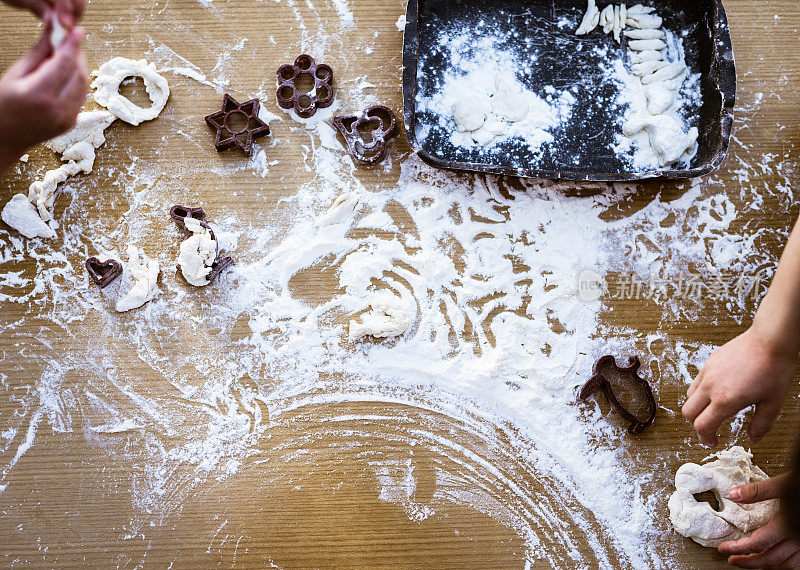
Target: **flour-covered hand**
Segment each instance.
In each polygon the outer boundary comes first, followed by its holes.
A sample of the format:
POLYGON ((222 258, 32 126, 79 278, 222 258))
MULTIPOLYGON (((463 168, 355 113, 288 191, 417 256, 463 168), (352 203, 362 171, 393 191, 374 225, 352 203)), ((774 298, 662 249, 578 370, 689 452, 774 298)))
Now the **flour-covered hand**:
MULTIPOLYGON (((766 526, 755 531, 749 536, 736 541, 725 542, 719 546, 719 552, 729 556, 728 560, 731 565, 743 568, 779 568, 794 569, 800 567, 800 543, 792 538, 779 512, 766 526)), ((785 475, 732 489, 729 495, 731 499, 739 503, 750 504, 780 498, 789 475, 785 475)))
POLYGON ((0 117, 0 169, 7 166, 32 146, 64 133, 73 126, 80 109, 85 102, 88 85, 88 73, 81 49, 83 33, 79 28, 74 28, 59 47, 53 51, 47 31, 29 53, 9 68, 0 80, 0 108, 4 109, 0 117))
POLYGON ((750 423, 748 433, 754 443, 760 442, 772 426, 782 407, 796 364, 795 354, 775 348, 754 326, 713 353, 688 391, 688 399, 683 408, 683 414, 696 430, 703 444, 714 446, 718 443, 717 431, 723 422, 749 406, 756 405, 755 413, 750 423))

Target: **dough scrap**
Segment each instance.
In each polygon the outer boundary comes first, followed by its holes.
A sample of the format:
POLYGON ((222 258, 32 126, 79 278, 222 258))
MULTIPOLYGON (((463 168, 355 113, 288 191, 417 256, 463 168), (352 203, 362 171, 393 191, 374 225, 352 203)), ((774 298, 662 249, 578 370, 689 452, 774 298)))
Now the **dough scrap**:
POLYGON ((97 103, 105 107, 118 118, 134 126, 157 117, 166 105, 170 92, 166 79, 157 72, 155 65, 143 59, 137 61, 120 57, 114 57, 91 74, 96 77, 91 86, 95 90, 94 99, 97 103), (119 89, 122 82, 129 77, 141 77, 152 103, 151 107, 147 108, 140 107, 119 93, 119 89))
POLYGON ((480 96, 470 96, 459 99, 453 106, 453 117, 455 121, 457 129, 462 132, 469 132, 476 131, 482 127, 492 110, 490 101, 480 96))
POLYGON ((666 88, 662 82, 657 84, 649 85, 645 88, 645 95, 648 102, 647 109, 650 114, 655 115, 660 115, 668 111, 674 104, 676 100, 676 94, 675 90, 666 88))
POLYGON ((28 199, 24 194, 15 194, 3 209, 0 216, 5 223, 16 230, 28 239, 39 237, 49 239, 56 237, 56 232, 42 220, 33 204, 28 199))
POLYGON ((650 143, 659 160, 660 166, 667 166, 676 162, 686 154, 690 154, 697 141, 699 134, 697 127, 692 128, 685 134, 680 122, 671 116, 662 114, 648 117, 635 117, 623 126, 623 135, 633 137, 643 131, 647 132, 650 143))
POLYGON ((185 228, 193 234, 183 241, 180 246, 179 256, 177 261, 183 275, 187 282, 196 287, 201 287, 209 284, 208 276, 212 270, 212 266, 218 255, 217 243, 212 237, 209 229, 201 225, 200 221, 194 218, 188 217, 184 219, 185 228))
POLYGON ((78 173, 91 173, 96 156, 95 149, 105 143, 104 131, 116 118, 107 111, 80 112, 77 119, 75 127, 70 131, 45 143, 47 147, 62 155, 62 161, 68 162, 57 169, 46 172, 42 180, 32 183, 28 192, 28 198, 38 211, 39 215, 44 222, 49 222, 52 218, 51 210, 54 203, 58 185, 78 173))
POLYGON ((357 340, 367 336, 372 336, 378 338, 391 338, 401 336, 410 328, 416 313, 405 300, 390 292, 384 292, 375 296, 370 305, 370 311, 360 316, 361 322, 352 319, 349 324, 349 340, 357 340))
POLYGON ((768 479, 766 473, 752 463, 752 454, 739 446, 714 454, 717 459, 703 465, 688 463, 679 468, 675 477, 676 490, 668 502, 670 520, 678 533, 704 546, 717 548, 722 542, 743 538, 764 525, 778 512, 779 501, 775 500, 748 505, 738 504, 728 498, 731 489, 745 484, 768 479), (715 511, 708 502, 697 502, 693 495, 708 491, 715 494, 721 508, 719 512, 715 511))
POLYGON ((350 193, 340 194, 324 214, 317 220, 316 225, 320 227, 337 224, 345 221, 354 213, 358 203, 358 199, 355 194, 350 193))
POLYGON ((50 42, 53 49, 57 49, 63 42, 68 35, 67 31, 60 22, 57 14, 53 13, 50 19, 51 32, 50 33, 50 42))
POLYGON ((635 29, 633 30, 625 31, 624 35, 632 40, 640 40, 665 39, 666 35, 664 31, 659 29, 635 29))
POLYGON ((600 13, 596 5, 596 0, 588 0, 587 10, 584 16, 581 24, 574 34, 579 35, 585 35, 596 29, 600 22, 600 13))
POLYGON ((149 258, 134 245, 130 245, 127 250, 129 261, 125 268, 124 279, 129 285, 128 292, 117 300, 115 308, 117 312, 126 312, 140 307, 156 297, 159 292, 157 282, 160 271, 159 263, 155 260, 149 258))

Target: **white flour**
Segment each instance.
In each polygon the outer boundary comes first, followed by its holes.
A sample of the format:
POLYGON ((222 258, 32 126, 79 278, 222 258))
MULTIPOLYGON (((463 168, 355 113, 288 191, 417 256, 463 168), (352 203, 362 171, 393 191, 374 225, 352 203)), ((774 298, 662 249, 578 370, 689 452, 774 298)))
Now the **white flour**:
MULTIPOLYGON (((781 155, 765 155, 736 138, 728 166, 740 184, 726 188, 719 175, 656 192, 631 185, 572 185, 468 176, 433 170, 393 149, 380 188, 363 180, 323 121, 298 122, 285 115, 271 144, 297 147, 290 179, 306 180, 270 208, 218 210, 214 228, 221 247, 238 261, 222 283, 191 292, 173 276, 162 276, 159 296, 137 311, 121 316, 113 312, 112 295, 89 286, 82 264, 88 249, 116 259, 128 243, 144 243, 164 267, 174 263, 179 240, 164 208, 193 195, 192 176, 259 183, 272 154, 230 165, 175 160, 151 162, 135 158, 148 149, 108 146, 132 160, 121 170, 106 167, 67 184, 74 199, 63 214, 63 245, 31 243, 0 227, 0 328, 28 357, 23 366, 16 358, 0 372, 0 396, 13 411, 0 432, 0 504, 15 483, 15 468, 44 432, 84 434, 88 444, 130 468, 133 515, 118 536, 151 540, 150 528, 164 525, 205 486, 221 486, 253 468, 268 485, 300 485, 302 481, 269 477, 270 469, 292 465, 314 472, 321 441, 351 447, 379 487, 379 496, 419 522, 452 503, 475 509, 512 528, 525 542, 529 562, 556 567, 669 567, 684 544, 664 521, 672 471, 692 445, 654 462, 642 456, 617 420, 605 418, 596 406, 575 404, 575 392, 599 355, 640 353, 650 374, 657 374, 656 390, 681 390, 711 348, 673 333, 673 322, 695 318, 714 326, 727 313, 740 322, 751 316, 754 302, 728 298, 703 306, 682 298, 650 301, 658 325, 650 331, 616 327, 604 299, 582 303, 577 296, 578 277, 584 269, 674 277, 692 267, 707 275, 716 269, 771 273, 777 261, 770 239, 785 239, 765 230, 760 203, 775 196, 783 213, 797 204, 790 182, 798 166, 781 155), (416 303, 416 318, 403 335, 389 340, 348 342, 348 323, 382 289, 416 303), (423 465, 414 448, 436 459, 433 496, 416 495, 423 465), (320 298, 304 296, 301 278, 307 273, 332 279, 320 298), (348 207, 325 219, 329 207, 344 193, 348 207), (776 175, 783 183, 767 187, 761 175, 776 175), (291 429, 296 419, 308 419, 309 431, 291 429), (96 198, 96 188, 106 184, 118 190, 96 198), (40 331, 36 337, 18 332, 23 323, 40 331), (640 210, 630 208, 635 192, 644 202, 640 210), (111 209, 125 213, 121 224, 109 215, 111 209), (163 236, 163 250, 150 240, 163 236), (26 259, 35 269, 19 269, 26 259)), ((172 120, 183 130, 164 139, 165 152, 208 134, 197 117, 184 121, 168 108, 150 129, 172 120)), ((201 72, 214 86, 246 58, 233 41, 219 51, 221 65, 206 73, 190 62, 155 61, 201 72)), ((740 131, 778 96, 743 93, 736 126, 740 131)), ((347 80, 363 72, 355 61, 336 95, 345 109, 375 97, 347 80)), ((303 18, 295 1, 265 3, 311 36, 315 18, 303 18)), ((347 55, 322 49, 313 56, 348 69, 347 55)), ((257 95, 275 112, 273 79, 257 95)), ((20 177, 35 179, 36 164, 17 165, 20 177)), ((250 185, 248 197, 261 200, 266 192, 250 185)), ((399 69, 386 71, 392 84, 399 82, 399 69)), ((337 6, 317 0, 317 10, 337 6)))

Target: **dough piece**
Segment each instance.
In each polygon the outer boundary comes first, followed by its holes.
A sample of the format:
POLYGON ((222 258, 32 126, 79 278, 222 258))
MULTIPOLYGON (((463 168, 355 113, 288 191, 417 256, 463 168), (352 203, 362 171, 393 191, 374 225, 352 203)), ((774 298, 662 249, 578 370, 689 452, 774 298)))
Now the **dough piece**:
POLYGON ((669 62, 664 60, 653 60, 645 62, 632 65, 631 72, 635 75, 641 77, 649 76, 653 74, 657 71, 669 65, 669 62))
POLYGON ((769 478, 758 466, 752 464, 752 455, 740 446, 715 454, 716 460, 702 465, 691 463, 683 465, 677 472, 675 478, 676 490, 668 502, 670 520, 678 533, 704 546, 716 548, 723 542, 742 538, 768 523, 778 511, 780 501, 774 500, 748 505, 737 504, 728 498, 731 488, 769 478), (693 495, 709 491, 714 492, 722 510, 717 512, 706 502, 698 502, 693 495))
POLYGON ((589 0, 587 10, 579 27, 575 32, 578 36, 587 34, 596 29, 599 24, 600 18, 600 13, 596 5, 596 0, 589 0))
POLYGON ((95 149, 105 143, 104 131, 116 118, 107 111, 81 112, 77 117, 76 126, 70 131, 44 144, 56 152, 62 154, 62 160, 68 162, 57 169, 46 172, 42 180, 32 183, 29 188, 28 199, 37 209, 40 217, 46 222, 52 219, 51 210, 54 204, 57 186, 68 178, 82 172, 91 174, 96 156, 95 149))
POLYGON ((652 74, 642 78, 642 83, 645 85, 661 82, 666 82, 674 79, 682 75, 687 69, 683 62, 674 62, 652 74))
POLYGON ((24 194, 16 194, 11 199, 4 207, 0 216, 5 223, 16 230, 28 239, 39 237, 48 239, 56 237, 55 231, 46 224, 38 214, 36 209, 24 194))
POLYGON ((127 294, 117 300, 116 311, 125 312, 138 308, 156 297, 159 292, 157 282, 160 271, 158 262, 145 256, 136 246, 130 245, 127 250, 129 262, 125 269, 125 280, 130 286, 127 294))
POLYGON ((696 143, 699 133, 697 128, 691 128, 687 134, 683 132, 681 124, 675 119, 667 115, 658 115, 645 118, 634 118, 623 126, 623 135, 632 137, 643 131, 647 132, 650 143, 659 160, 661 166, 671 165, 683 157, 696 143))
POLYGON ((638 63, 642 63, 648 61, 653 61, 660 60, 664 59, 664 52, 655 50, 646 50, 641 52, 634 52, 631 56, 631 62, 635 64, 638 63))
POLYGON ((663 50, 667 47, 665 42, 663 40, 655 39, 648 40, 633 40, 629 42, 630 49, 641 52, 646 51, 659 51, 663 50))
POLYGON ((340 194, 329 208, 317 221, 317 226, 320 227, 337 224, 343 222, 351 217, 355 210, 358 204, 358 199, 354 194, 350 193, 340 194))
POLYGON ((50 19, 51 32, 50 33, 50 42, 53 50, 57 49, 62 44, 68 33, 60 22, 57 14, 53 13, 50 19))
POLYGON ((630 39, 635 40, 661 39, 665 39, 666 35, 665 32, 659 29, 647 29, 643 30, 639 29, 640 30, 635 30, 625 31, 624 35, 630 39))
POLYGON ((670 109, 676 101, 676 94, 675 90, 666 88, 662 82, 657 84, 649 85, 645 88, 645 95, 648 102, 647 109, 650 114, 655 115, 661 115, 670 109))
POLYGON ((120 57, 114 57, 92 73, 96 78, 90 86, 95 89, 94 98, 97 103, 105 107, 118 118, 134 126, 156 118, 166 105, 170 92, 166 79, 157 72, 155 65, 143 59, 137 61, 120 57), (141 77, 152 103, 151 107, 144 109, 120 94, 119 89, 122 82, 129 77, 141 77))
POLYGON ((209 284, 208 276, 212 270, 212 266, 218 255, 217 243, 212 237, 209 229, 201 225, 200 221, 194 218, 186 217, 184 220, 185 228, 193 234, 181 243, 177 262, 186 281, 193 286, 200 287, 209 284))
POLYGON ((529 109, 528 104, 523 94, 514 89, 507 81, 500 76, 498 76, 495 83, 498 92, 492 97, 491 101, 492 109, 497 116, 511 123, 521 121, 527 116, 529 109))
POLYGON ((629 10, 626 24, 631 27, 641 29, 657 29, 661 28, 663 21, 659 16, 648 14, 632 14, 629 10))
POLYGON ((602 27, 605 34, 609 33, 613 30, 614 26, 615 16, 614 18, 615 10, 613 4, 610 4, 601 12, 600 17, 600 24, 602 27))
POLYGON ((617 43, 621 43, 621 32, 623 25, 620 21, 620 6, 614 6, 613 34, 614 38, 617 43))
POLYGON ((349 324, 349 340, 357 340, 369 335, 378 338, 390 338, 402 335, 409 329, 415 316, 415 311, 401 298, 390 292, 385 292, 376 296, 371 303, 370 311, 360 316, 361 322, 352 319, 349 324))
POLYGON ((455 121, 457 129, 461 132, 469 132, 476 131, 482 127, 486 121, 487 117, 492 111, 490 102, 483 97, 471 94, 458 100, 453 107, 453 117, 455 121))
POLYGON ((639 15, 644 15, 653 13, 656 9, 652 7, 647 7, 641 4, 638 4, 628 9, 628 14, 636 16, 639 15))

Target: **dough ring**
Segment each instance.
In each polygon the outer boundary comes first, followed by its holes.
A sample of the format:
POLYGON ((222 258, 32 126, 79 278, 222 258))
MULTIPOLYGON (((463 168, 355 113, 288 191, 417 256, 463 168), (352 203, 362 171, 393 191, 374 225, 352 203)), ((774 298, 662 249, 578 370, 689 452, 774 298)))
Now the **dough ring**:
POLYGON ((94 100, 120 119, 134 126, 156 118, 166 105, 170 92, 166 79, 157 72, 155 65, 143 59, 137 61, 116 56, 104 64, 97 70, 93 72, 95 79, 90 86, 95 89, 94 100), (147 92, 153 104, 148 108, 142 108, 123 96, 119 91, 121 83, 128 77, 140 77, 143 81, 147 92))
POLYGON ((731 489, 749 483, 766 480, 768 476, 757 466, 752 464, 752 455, 740 446, 716 454, 717 460, 701 465, 691 463, 685 464, 677 472, 675 478, 676 491, 671 497, 668 504, 670 519, 677 532, 704 546, 717 548, 722 542, 741 539, 766 524, 778 510, 778 500, 751 504, 738 504, 728 498, 731 489), (696 496, 708 492, 713 493, 718 504, 717 509, 707 502, 698 500, 696 496))

